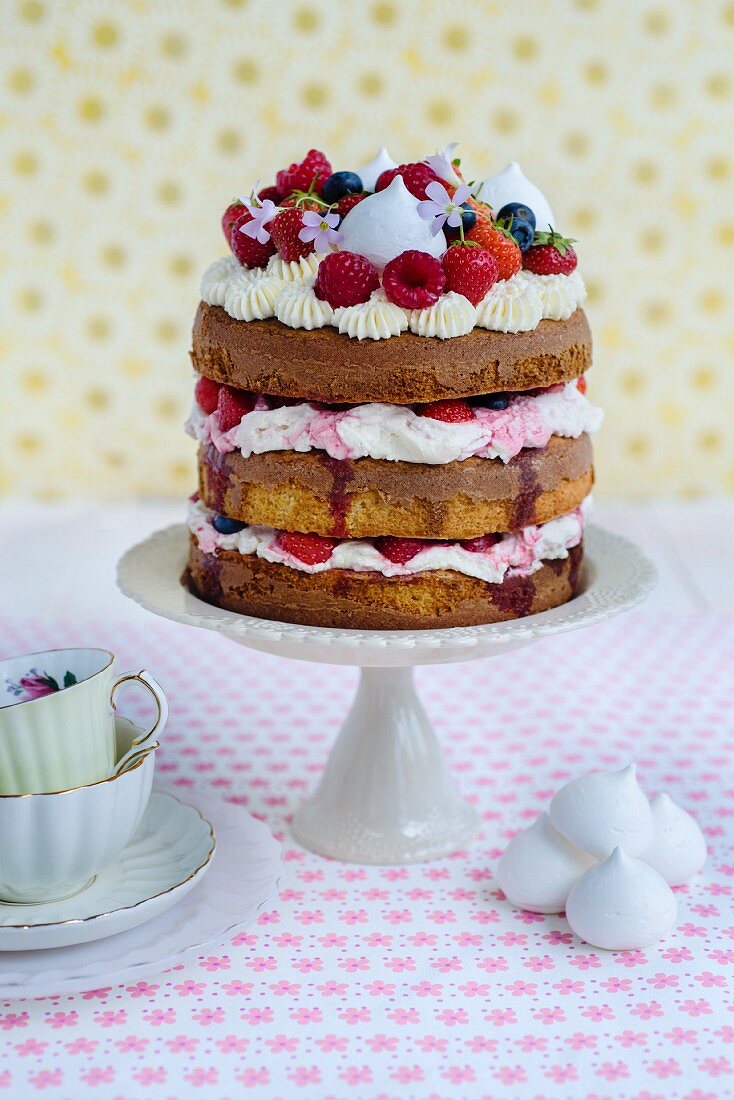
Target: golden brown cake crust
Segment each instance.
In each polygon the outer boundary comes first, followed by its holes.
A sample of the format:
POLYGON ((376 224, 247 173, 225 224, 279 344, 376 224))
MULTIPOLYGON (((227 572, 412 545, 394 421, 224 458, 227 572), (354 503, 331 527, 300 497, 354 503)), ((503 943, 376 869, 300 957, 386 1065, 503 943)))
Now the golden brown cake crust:
POLYGON ((275 320, 245 322, 232 319, 222 308, 201 303, 194 324, 192 358, 195 369, 209 378, 247 390, 287 397, 342 403, 384 402, 407 404, 511 390, 518 391, 547 386, 578 377, 591 366, 591 336, 586 316, 580 308, 566 321, 542 320, 534 331, 508 334, 476 328, 469 334, 453 339, 424 338, 407 332, 391 339, 356 341, 328 327, 311 331, 292 329, 275 320))
POLYGON ((232 611, 278 621, 341 628, 391 630, 465 626, 499 622, 547 610, 565 602, 577 593, 583 552, 581 544, 570 551, 567 559, 545 562, 532 576, 507 578, 502 584, 492 584, 449 570, 438 570, 406 577, 387 578, 378 573, 362 573, 335 569, 313 575, 234 551, 201 552, 194 536, 190 536, 188 568, 182 579, 192 592, 207 602, 232 611))
POLYGON ((575 440, 553 436, 544 449, 526 449, 507 464, 482 457, 435 465, 369 459, 336 460, 321 452, 277 451, 245 458, 237 451, 221 455, 212 445, 199 447, 199 484, 202 501, 211 509, 250 524, 343 537, 367 537, 387 534, 420 538, 461 539, 496 531, 504 532, 547 521, 572 510, 590 493, 593 483, 592 448, 587 434, 575 440))

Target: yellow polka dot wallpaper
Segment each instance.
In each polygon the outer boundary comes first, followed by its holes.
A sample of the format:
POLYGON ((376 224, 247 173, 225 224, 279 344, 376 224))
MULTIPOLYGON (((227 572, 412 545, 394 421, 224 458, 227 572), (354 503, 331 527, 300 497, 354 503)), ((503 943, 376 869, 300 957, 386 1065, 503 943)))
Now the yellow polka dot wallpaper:
POLYGON ((190 331, 204 267, 226 252, 219 219, 228 202, 314 147, 324 149, 336 169, 360 166, 384 143, 397 161, 418 159, 455 140, 468 178, 482 178, 516 159, 553 205, 561 231, 575 238, 596 343, 589 395, 606 409, 606 423, 596 440, 600 495, 696 494, 734 490, 734 2, 714 0, 504 0, 344 0, 4 0, 0 116, 0 277, 2 281, 0 491, 43 498, 76 495, 116 498, 189 493, 194 485, 194 445, 182 431, 191 398, 190 331))

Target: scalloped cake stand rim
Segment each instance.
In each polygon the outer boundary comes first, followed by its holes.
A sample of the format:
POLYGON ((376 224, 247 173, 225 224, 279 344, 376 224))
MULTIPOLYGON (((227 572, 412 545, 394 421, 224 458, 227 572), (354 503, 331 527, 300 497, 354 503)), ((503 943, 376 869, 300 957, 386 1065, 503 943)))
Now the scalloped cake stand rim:
POLYGON ((467 627, 398 631, 356 630, 308 626, 261 619, 217 608, 192 595, 179 581, 186 562, 187 530, 183 523, 156 532, 127 551, 118 564, 117 583, 122 592, 145 609, 170 620, 225 633, 238 643, 277 655, 320 662, 372 667, 395 667, 476 659, 520 647, 542 637, 589 626, 637 606, 655 585, 657 570, 645 555, 629 540, 592 524, 586 531, 581 594, 556 609, 502 623, 467 627))

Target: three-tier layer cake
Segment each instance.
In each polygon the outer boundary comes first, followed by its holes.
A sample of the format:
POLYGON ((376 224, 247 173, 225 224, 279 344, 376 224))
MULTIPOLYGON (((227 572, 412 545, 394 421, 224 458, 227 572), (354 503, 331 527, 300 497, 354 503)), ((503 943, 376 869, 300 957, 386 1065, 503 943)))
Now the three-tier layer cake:
POLYGON ((191 501, 189 559, 184 581, 201 598, 220 607, 264 618, 316 625, 384 629, 460 626, 506 620, 556 607, 577 592, 587 503, 594 479, 589 435, 602 415, 586 398, 585 373, 591 362, 591 335, 581 306, 585 293, 571 241, 556 232, 548 202, 514 164, 480 184, 466 184, 451 147, 420 162, 395 165, 384 149, 358 172, 336 171, 318 150, 276 174, 276 183, 230 205, 222 218, 232 254, 212 264, 203 278, 191 353, 198 376, 188 430, 199 442, 199 490, 191 501))

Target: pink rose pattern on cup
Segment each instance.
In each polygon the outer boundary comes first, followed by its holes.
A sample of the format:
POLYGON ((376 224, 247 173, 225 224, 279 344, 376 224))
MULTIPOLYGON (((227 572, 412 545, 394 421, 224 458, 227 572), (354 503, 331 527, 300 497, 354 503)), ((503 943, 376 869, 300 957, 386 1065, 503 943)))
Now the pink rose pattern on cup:
POLYGON ((56 678, 45 672, 41 674, 33 667, 17 682, 6 679, 7 690, 12 694, 19 697, 24 696, 20 701, 28 701, 40 698, 72 686, 77 683, 75 675, 70 671, 66 671, 60 684, 56 678))
MULTIPOLYGON (((494 663, 484 661, 419 669, 418 684, 459 783, 483 813, 483 831, 472 848, 444 861, 411 867, 357 867, 320 859, 292 844, 286 819, 316 782, 331 739, 350 701, 355 674, 243 651, 226 640, 148 619, 136 626, 99 623, 96 631, 125 663, 162 661, 178 719, 160 749, 160 774, 182 798, 195 802, 197 790, 210 790, 263 817, 284 842, 285 868, 280 897, 247 929, 164 973, 144 972, 120 984, 101 983, 84 993, 0 1003, 0 1096, 95 1097, 314 1097, 457 1100, 497 1097, 717 1100, 732 1093, 734 1021, 729 1007, 734 980, 734 869, 731 798, 722 779, 733 753, 729 670, 734 628, 720 616, 683 622, 641 615, 528 648, 494 663), (706 873, 677 894, 682 909, 677 930, 656 947, 619 955, 597 951, 573 938, 564 919, 515 911, 501 898, 492 876, 509 837, 532 820, 562 781, 594 768, 619 766, 636 757, 645 789, 666 789, 697 816, 711 850, 706 873)), ((52 644, 62 631, 67 644, 84 644, 90 633, 45 623, 10 627, 2 635, 10 652, 30 652, 52 644)))

